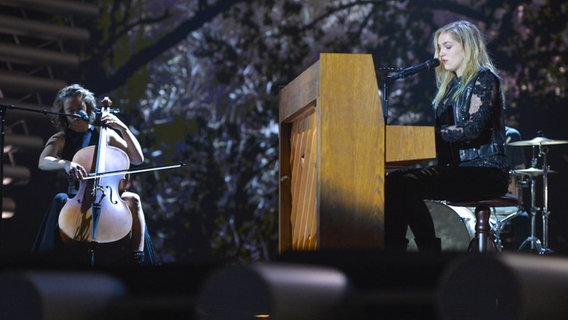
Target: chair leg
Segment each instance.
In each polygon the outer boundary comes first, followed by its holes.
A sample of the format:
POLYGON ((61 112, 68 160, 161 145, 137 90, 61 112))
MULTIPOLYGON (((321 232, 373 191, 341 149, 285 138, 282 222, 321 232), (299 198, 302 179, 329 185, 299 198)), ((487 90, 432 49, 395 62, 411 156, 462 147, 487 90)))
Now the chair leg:
POLYGON ((476 216, 475 235, 475 245, 471 246, 472 251, 475 252, 484 253, 488 251, 488 242, 490 231, 490 216, 491 212, 489 207, 477 207, 475 211, 476 216))

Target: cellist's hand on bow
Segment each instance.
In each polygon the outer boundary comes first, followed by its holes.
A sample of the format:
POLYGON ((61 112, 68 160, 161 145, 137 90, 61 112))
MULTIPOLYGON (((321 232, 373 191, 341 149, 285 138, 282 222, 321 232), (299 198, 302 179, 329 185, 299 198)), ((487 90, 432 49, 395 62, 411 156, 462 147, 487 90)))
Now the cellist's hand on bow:
POLYGON ((88 174, 84 168, 84 167, 74 162, 68 161, 65 166, 65 170, 69 176, 76 180, 80 180, 87 176, 88 174))

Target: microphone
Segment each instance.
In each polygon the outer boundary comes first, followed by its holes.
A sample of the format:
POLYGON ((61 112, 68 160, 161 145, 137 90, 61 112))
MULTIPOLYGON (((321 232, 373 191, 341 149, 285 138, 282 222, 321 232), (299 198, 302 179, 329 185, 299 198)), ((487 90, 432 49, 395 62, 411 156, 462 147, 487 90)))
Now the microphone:
POLYGON ((415 74, 423 71, 430 70, 440 65, 440 63, 439 59, 435 58, 434 58, 420 64, 406 68, 398 72, 388 75, 387 78, 389 80, 394 80, 408 77, 415 74))
POLYGON ((89 122, 90 120, 89 116, 86 112, 85 110, 81 110, 76 114, 74 114, 75 117, 80 119, 86 122, 89 122))

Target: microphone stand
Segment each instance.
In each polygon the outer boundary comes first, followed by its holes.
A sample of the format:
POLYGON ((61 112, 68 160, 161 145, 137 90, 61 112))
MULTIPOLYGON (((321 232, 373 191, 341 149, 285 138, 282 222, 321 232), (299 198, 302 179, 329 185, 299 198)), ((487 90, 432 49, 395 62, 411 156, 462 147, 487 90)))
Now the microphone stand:
POLYGON ((385 123, 385 127, 388 116, 388 104, 389 100, 388 95, 388 88, 391 81, 392 80, 388 77, 387 76, 383 84, 383 94, 382 92, 383 100, 383 116, 385 123))
MULTIPOLYGON (((5 119, 6 113, 8 109, 24 111, 29 112, 41 113, 47 115, 47 114, 68 116, 80 118, 82 119, 82 116, 77 114, 69 114, 44 110, 40 110, 29 108, 22 107, 18 107, 11 105, 0 104, 0 150, 2 150, 2 155, 0 158, 0 177, 2 180, 2 184, 0 188, 0 207, 3 213, 3 209, 4 185, 4 158, 5 136, 5 119)), ((3 231, 3 223, 2 214, 0 214, 0 250, 3 243, 2 239, 3 231)))
MULTIPOLYGON (((383 158, 385 169, 387 164, 386 158, 387 132, 388 110, 388 106, 389 102, 388 92, 389 86, 393 79, 390 75, 387 75, 383 83, 382 92, 382 102, 383 124, 384 122, 383 131, 383 143, 385 150, 383 154, 383 158)), ((391 73, 395 71, 398 72, 402 69, 399 68, 389 67, 382 67, 377 70, 385 73, 391 73)))
POLYGON ((403 69, 388 67, 379 68, 380 71, 387 72, 391 72, 386 75, 384 84, 383 89, 383 99, 385 106, 383 109, 383 115, 385 119, 385 126, 388 113, 388 85, 393 81, 400 79, 406 78, 413 75, 424 71, 433 69, 441 64, 438 58, 434 58, 420 64, 410 67, 403 69))
POLYGON ((382 73, 392 73, 385 76, 385 80, 383 84, 382 90, 382 94, 383 116, 385 122, 385 126, 388 116, 388 100, 389 102, 388 93, 388 88, 390 84, 394 79, 392 76, 393 71, 394 72, 399 72, 403 69, 396 67, 381 67, 376 70, 382 73))

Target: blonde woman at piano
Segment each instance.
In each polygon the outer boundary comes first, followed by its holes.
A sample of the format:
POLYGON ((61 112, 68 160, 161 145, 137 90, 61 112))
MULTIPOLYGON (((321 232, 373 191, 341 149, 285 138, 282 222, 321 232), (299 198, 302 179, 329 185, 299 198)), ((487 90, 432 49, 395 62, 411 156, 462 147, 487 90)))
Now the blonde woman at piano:
POLYGON ((440 66, 435 69, 436 82, 438 90, 432 102, 435 118, 437 164, 431 167, 416 169, 403 169, 390 172, 386 177, 385 230, 385 248, 390 251, 405 251, 408 243, 406 236, 408 226, 412 232, 418 250, 422 252, 441 252, 441 239, 436 235, 432 218, 424 200, 471 200, 487 195, 500 195, 508 192, 510 163, 505 155, 505 131, 503 111, 505 104, 500 78, 488 54, 482 33, 474 24, 466 21, 457 21, 442 27, 435 32, 433 37, 435 50, 434 55, 440 62, 440 66))

